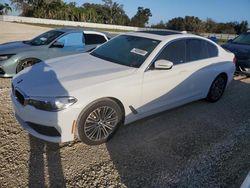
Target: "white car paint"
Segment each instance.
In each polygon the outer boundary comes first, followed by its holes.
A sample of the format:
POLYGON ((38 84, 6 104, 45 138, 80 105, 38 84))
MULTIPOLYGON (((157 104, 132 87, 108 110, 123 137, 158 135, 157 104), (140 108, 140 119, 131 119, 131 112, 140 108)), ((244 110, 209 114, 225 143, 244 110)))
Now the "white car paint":
POLYGON ((16 116, 21 125, 28 130, 30 134, 42 139, 53 142, 65 142, 74 140, 75 135, 74 128, 74 123, 78 118, 83 109, 91 103, 99 99, 109 97, 120 101, 125 109, 125 124, 129 123, 152 114, 166 110, 192 101, 201 99, 206 97, 213 80, 221 73, 226 73, 228 77, 228 85, 232 79, 235 69, 233 62, 234 55, 222 49, 221 47, 214 43, 218 47, 219 53, 218 57, 211 58, 187 63, 174 66, 169 70, 148 70, 148 67, 163 47, 171 41, 182 38, 199 38, 206 39, 198 36, 187 34, 180 34, 163 36, 146 33, 137 32, 125 34, 129 35, 143 37, 160 40, 161 42, 139 68, 134 68, 121 65, 100 59, 89 54, 80 54, 59 58, 49 60, 26 69, 13 78, 13 87, 19 89, 28 96, 74 96, 78 101, 73 105, 64 110, 56 112, 50 112, 39 110, 29 105, 25 106, 19 104, 12 92, 11 96, 16 116), (40 134, 29 127, 26 122, 31 122, 42 125, 54 127, 61 133, 61 137, 51 137, 40 134), (130 107, 131 106, 139 113, 133 113, 130 107))

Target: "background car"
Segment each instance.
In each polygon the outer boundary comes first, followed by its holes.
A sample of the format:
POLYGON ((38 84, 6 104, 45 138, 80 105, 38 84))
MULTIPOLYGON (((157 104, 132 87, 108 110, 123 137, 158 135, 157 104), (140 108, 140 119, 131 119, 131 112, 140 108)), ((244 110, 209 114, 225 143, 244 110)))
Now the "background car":
POLYGON ((215 36, 210 36, 207 38, 213 41, 213 42, 218 43, 218 38, 215 36))
POLYGON ((0 77, 11 77, 25 68, 41 61, 52 58, 74 54, 81 53, 93 50, 96 46, 108 41, 108 37, 103 33, 98 32, 94 31, 83 31, 82 29, 70 28, 65 28, 59 29, 52 30, 42 34, 35 38, 29 41, 22 41, 6 43, 0 45, 0 77))
POLYGON ((208 39, 193 35, 170 31, 146 31, 124 34, 113 38, 90 53, 80 54, 48 60, 28 68, 19 73, 12 81, 12 92, 11 96, 17 119, 23 127, 36 137, 53 142, 64 142, 71 141, 77 136, 85 143, 92 145, 104 143, 112 136, 121 124, 126 124, 150 115, 197 100, 204 98, 211 102, 217 102, 222 96, 225 89, 233 78, 235 70, 234 55, 208 39))
POLYGON ((233 40, 229 40, 226 44, 222 45, 222 47, 234 53, 236 58, 236 63, 237 71, 246 75, 246 76, 250 76, 250 32, 248 32, 240 35, 234 39, 233 40))

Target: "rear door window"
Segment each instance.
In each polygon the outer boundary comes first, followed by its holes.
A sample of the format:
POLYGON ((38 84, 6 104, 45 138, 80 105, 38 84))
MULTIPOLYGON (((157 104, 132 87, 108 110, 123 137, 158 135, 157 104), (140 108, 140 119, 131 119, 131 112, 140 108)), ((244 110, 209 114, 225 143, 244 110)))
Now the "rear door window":
POLYGON ((88 45, 97 44, 101 44, 107 41, 104 36, 96 34, 84 34, 85 38, 85 44, 88 45))
POLYGON ((195 61, 208 58, 208 52, 206 42, 202 40, 198 39, 188 39, 187 42, 187 60, 188 62, 195 61))
POLYGON ((199 39, 188 39, 187 42, 187 60, 188 62, 200 60, 214 57, 218 56, 218 48, 213 44, 212 43, 205 40, 199 39))

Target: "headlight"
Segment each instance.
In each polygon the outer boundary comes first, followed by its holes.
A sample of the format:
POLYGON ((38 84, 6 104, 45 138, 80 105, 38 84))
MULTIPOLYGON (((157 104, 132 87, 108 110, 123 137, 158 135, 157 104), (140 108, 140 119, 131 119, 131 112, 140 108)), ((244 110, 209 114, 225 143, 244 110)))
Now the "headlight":
POLYGON ((38 109, 46 111, 50 111, 54 112, 63 110, 77 102, 77 99, 73 97, 29 97, 26 101, 26 105, 30 105, 33 106, 38 109))
POLYGON ((3 61, 8 59, 12 56, 16 54, 6 54, 4 55, 0 55, 0 61, 3 61))

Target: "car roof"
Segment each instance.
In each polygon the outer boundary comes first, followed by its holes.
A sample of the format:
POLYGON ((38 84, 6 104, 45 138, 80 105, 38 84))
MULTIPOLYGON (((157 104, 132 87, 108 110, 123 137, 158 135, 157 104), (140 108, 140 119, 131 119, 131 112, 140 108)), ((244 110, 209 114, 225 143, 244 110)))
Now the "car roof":
POLYGON ((97 34, 101 35, 111 38, 114 36, 111 37, 111 35, 105 32, 101 32, 93 30, 85 30, 82 28, 57 28, 59 29, 55 29, 55 31, 59 31, 64 33, 79 32, 83 32, 89 34, 97 34))
POLYGON ((83 29, 79 28, 59 28, 54 30, 59 31, 66 33, 69 32, 83 32, 83 29))
POLYGON ((161 31, 157 31, 149 30, 147 31, 141 31, 125 33, 125 35, 129 35, 134 36, 142 37, 156 40, 163 41, 170 38, 171 37, 176 36, 180 36, 187 35, 181 32, 168 30, 161 31))
POLYGON ((189 34, 185 32, 178 32, 178 30, 175 34, 174 32, 169 34, 163 35, 156 34, 151 32, 133 32, 123 34, 126 35, 141 37, 147 38, 155 40, 158 40, 162 42, 165 41, 173 40, 181 38, 193 38, 202 39, 210 42, 216 44, 217 47, 218 45, 216 43, 211 40, 204 37, 192 34, 189 34))
POLYGON ((139 31, 137 32, 152 34, 164 36, 178 34, 182 34, 182 33, 178 31, 166 30, 148 30, 144 31, 139 31))

